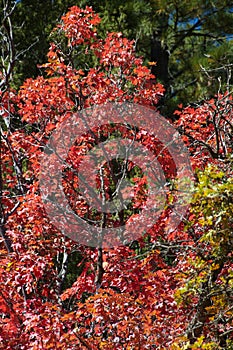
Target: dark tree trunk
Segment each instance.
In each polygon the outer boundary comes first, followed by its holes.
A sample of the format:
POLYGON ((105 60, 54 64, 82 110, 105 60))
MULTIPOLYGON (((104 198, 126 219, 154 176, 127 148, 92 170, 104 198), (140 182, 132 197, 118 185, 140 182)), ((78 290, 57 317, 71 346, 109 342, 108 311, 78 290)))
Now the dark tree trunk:
POLYGON ((165 88, 167 88, 168 82, 169 81, 168 70, 169 54, 167 45, 162 45, 161 40, 159 33, 157 34, 154 32, 152 36, 151 43, 151 60, 152 62, 156 62, 156 65, 153 65, 151 70, 152 74, 154 74, 157 80, 164 84, 165 88))

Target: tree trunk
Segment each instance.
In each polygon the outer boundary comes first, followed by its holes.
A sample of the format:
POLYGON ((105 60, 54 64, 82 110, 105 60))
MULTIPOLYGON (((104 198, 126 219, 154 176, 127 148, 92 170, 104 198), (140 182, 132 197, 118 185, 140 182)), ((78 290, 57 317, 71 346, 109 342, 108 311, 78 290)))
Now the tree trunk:
POLYGON ((169 54, 167 45, 163 45, 161 41, 160 35, 153 32, 152 38, 151 41, 151 60, 152 62, 156 62, 156 65, 153 65, 151 70, 152 74, 154 74, 157 80, 158 80, 167 88, 169 80, 168 70, 169 54))

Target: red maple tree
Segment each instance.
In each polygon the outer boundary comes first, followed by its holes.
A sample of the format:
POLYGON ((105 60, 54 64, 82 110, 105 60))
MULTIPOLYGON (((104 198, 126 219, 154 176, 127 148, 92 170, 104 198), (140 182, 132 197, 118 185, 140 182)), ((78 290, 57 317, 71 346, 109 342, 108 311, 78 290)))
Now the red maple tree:
MULTIPOLYGON (((207 242, 205 235, 207 229, 202 227, 198 210, 191 210, 187 217, 192 226, 187 228, 185 218, 176 229, 168 230, 168 219, 177 196, 172 189, 167 192, 167 203, 158 220, 145 233, 137 223, 140 236, 124 245, 110 248, 85 246, 64 236, 48 218, 40 192, 40 162, 46 145, 53 131, 57 129, 74 114, 92 106, 113 102, 124 103, 129 102, 145 106, 156 111, 156 105, 164 92, 163 87, 153 79, 149 68, 143 65, 143 60, 135 55, 134 42, 123 37, 121 33, 109 33, 104 40, 99 38, 97 28, 100 19, 89 6, 82 10, 76 6, 71 8, 54 31, 54 39, 48 53, 48 63, 42 65, 48 76, 27 79, 18 92, 8 89, 1 91, 1 155, 0 178, 1 210, 0 322, 0 348, 9 350, 16 349, 186 349, 212 349, 229 344, 232 317, 228 301, 221 300, 222 320, 216 310, 217 305, 210 294, 212 285, 222 285, 222 295, 229 293, 232 252, 224 247, 227 258, 225 262, 219 259, 219 254, 215 250, 215 241, 207 242), (203 261, 212 266, 207 274, 203 261), (218 315, 213 329, 213 312, 218 315), (212 284, 205 281, 210 275, 212 284), (208 255, 207 263, 202 255, 208 255)), ((211 162, 223 169, 232 150, 232 101, 231 96, 227 95, 206 102, 197 108, 187 108, 176 113, 180 116, 177 126, 189 148, 193 165, 200 169, 211 162)), ((168 179, 173 180, 176 175, 169 152, 162 152, 162 145, 142 129, 136 131, 121 123, 117 128, 112 125, 100 126, 75 141, 67 157, 67 164, 76 170, 87 151, 118 132, 122 138, 135 139, 156 154, 168 179)), ((147 199, 148 183, 143 173, 133 162, 129 162, 126 177, 134 188, 132 206, 116 218, 113 213, 105 214, 105 226, 114 227, 128 220, 136 220, 137 216, 147 199)), ((88 205, 79 197, 76 172, 64 167, 63 188, 72 209, 79 215, 90 220, 101 220, 102 214, 90 211, 88 205)), ((119 179, 116 175, 123 160, 107 162, 103 168, 103 177, 97 177, 97 187, 101 193, 101 181, 103 181, 107 200, 112 197, 119 179)))

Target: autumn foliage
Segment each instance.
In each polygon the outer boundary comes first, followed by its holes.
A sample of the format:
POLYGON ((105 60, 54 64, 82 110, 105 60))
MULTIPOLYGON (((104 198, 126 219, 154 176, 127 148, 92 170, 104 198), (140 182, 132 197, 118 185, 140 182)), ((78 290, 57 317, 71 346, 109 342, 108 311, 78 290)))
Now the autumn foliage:
MULTIPOLYGON (((92 349, 231 349, 233 345, 232 332, 232 278, 233 215, 232 146, 232 96, 228 93, 218 95, 196 107, 180 108, 176 113, 177 119, 174 123, 189 150, 196 183, 190 190, 193 194, 189 209, 179 226, 172 231, 167 228, 167 222, 175 196, 172 190, 168 203, 159 219, 148 232, 143 232, 139 239, 111 249, 100 249, 84 246, 64 236, 50 221, 44 208, 39 185, 40 163, 44 148, 52 132, 65 120, 69 120, 72 114, 90 106, 103 104, 107 102, 132 102, 155 109, 164 92, 163 86, 156 81, 150 70, 135 53, 134 42, 123 37, 121 33, 108 33, 104 39, 98 35, 99 16, 89 7, 82 9, 73 6, 54 30, 47 63, 41 67, 45 73, 35 79, 27 79, 18 91, 10 89, 1 92, 1 144, 0 189, 1 193, 0 292, 0 349, 8 350, 19 349, 92 349)), ((79 162, 81 156, 97 142, 105 140, 113 130, 106 127, 94 131, 94 135, 83 135, 83 140, 77 140, 69 154, 70 162, 79 162)), ((134 203, 127 215, 137 215, 146 199, 147 183, 141 172, 132 164, 127 176, 134 184, 134 203)), ((79 201, 77 206, 75 176, 67 170, 64 177, 64 190, 69 198, 74 210, 83 216, 87 215, 87 207, 79 201)), ((149 136, 137 133, 138 140, 152 149, 159 145, 149 136)), ((109 181, 110 171, 106 166, 105 175, 106 195, 110 198, 113 190, 109 181)), ((130 138, 131 130, 122 125, 121 133, 130 138)), ((108 216, 108 225, 113 224, 113 218, 108 216)))

